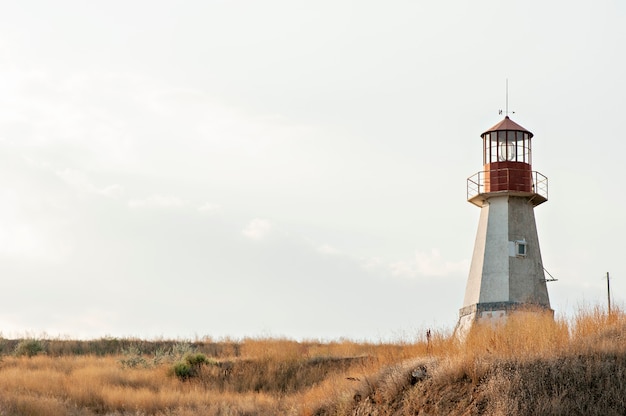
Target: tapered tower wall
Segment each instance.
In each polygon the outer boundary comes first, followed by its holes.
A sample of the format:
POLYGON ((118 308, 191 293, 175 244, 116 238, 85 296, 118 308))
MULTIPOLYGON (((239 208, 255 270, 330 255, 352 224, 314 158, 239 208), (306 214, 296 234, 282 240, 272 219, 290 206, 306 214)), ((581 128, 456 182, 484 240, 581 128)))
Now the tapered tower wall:
POLYGON ((465 307, 476 303, 495 302, 507 301, 509 289, 508 284, 508 247, 506 242, 508 238, 507 216, 507 196, 491 198, 481 209, 479 223, 465 296, 463 306, 465 307))
POLYGON ((490 198, 482 208, 475 242, 474 251, 467 283, 463 307, 467 307, 473 304, 503 302, 526 303, 549 307, 549 303, 533 208, 527 198, 504 195, 490 198), (525 254, 519 255, 518 244, 524 244, 525 254))
POLYGON ((509 298, 511 302, 532 304, 550 309, 550 304, 547 289, 533 207, 526 198, 518 197, 509 197, 509 243, 511 254, 509 258, 509 298), (525 241, 526 256, 519 256, 515 251, 515 242, 525 241))

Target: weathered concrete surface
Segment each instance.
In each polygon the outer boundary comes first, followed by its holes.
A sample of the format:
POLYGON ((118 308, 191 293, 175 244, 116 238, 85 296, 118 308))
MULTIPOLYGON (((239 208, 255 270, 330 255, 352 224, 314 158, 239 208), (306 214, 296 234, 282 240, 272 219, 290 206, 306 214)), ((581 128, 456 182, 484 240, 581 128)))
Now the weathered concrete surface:
POLYGON ((459 329, 470 326, 476 320, 485 320, 492 321, 504 316, 507 311, 525 306, 531 306, 551 310, 546 284, 535 220, 533 205, 528 198, 504 194, 490 197, 481 209, 473 256, 467 283, 463 306, 460 311, 459 329), (520 255, 518 245, 525 246, 524 254, 520 255))

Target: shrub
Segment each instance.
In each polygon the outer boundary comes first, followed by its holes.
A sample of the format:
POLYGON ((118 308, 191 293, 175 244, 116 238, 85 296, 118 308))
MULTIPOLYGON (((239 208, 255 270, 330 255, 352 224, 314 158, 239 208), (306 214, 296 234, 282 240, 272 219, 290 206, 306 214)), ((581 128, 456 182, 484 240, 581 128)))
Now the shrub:
POLYGON ((172 368, 173 374, 178 378, 183 381, 185 381, 198 376, 202 366, 214 362, 207 358, 204 354, 200 353, 188 353, 182 360, 175 363, 172 368))
POLYGON ((209 364, 211 362, 210 361, 204 354, 200 353, 196 353, 194 354, 190 354, 186 355, 185 360, 187 362, 192 366, 195 367, 199 367, 205 364, 209 364))
POLYGON ((176 377, 183 381, 187 380, 194 376, 192 367, 189 363, 185 362, 176 362, 173 367, 173 372, 176 377))
POLYGON ((45 342, 41 340, 33 339, 26 339, 19 342, 16 346, 13 353, 17 356, 25 356, 32 357, 41 353, 45 353, 45 342))
POLYGON ((159 347, 154 351, 154 355, 152 359, 152 365, 157 366, 164 363, 171 362, 181 362, 185 361, 185 357, 196 354, 196 348, 190 344, 182 342, 179 342, 167 348, 163 346, 159 347))
POLYGON ((134 368, 141 367, 145 368, 149 366, 142 354, 141 350, 136 345, 131 345, 131 346, 122 350, 123 355, 124 354, 125 358, 119 360, 123 368, 134 368))

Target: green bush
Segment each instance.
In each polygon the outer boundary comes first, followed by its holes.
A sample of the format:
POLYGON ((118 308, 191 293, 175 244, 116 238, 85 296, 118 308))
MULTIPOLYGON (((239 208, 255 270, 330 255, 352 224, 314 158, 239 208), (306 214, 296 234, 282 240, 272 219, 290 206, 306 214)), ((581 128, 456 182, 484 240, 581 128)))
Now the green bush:
POLYGON ((190 364, 186 362, 176 362, 173 367, 173 372, 176 377, 183 381, 187 380, 194 376, 194 370, 190 364))
POLYGON ((187 353, 182 360, 175 363, 172 368, 173 374, 182 381, 185 381, 198 376, 202 367, 213 362, 207 358, 203 353, 187 353))
POLYGON ((41 340, 33 339, 24 339, 15 346, 14 353, 17 356, 25 356, 32 357, 41 353, 45 353, 45 342, 41 340))
POLYGON ((191 365, 193 367, 199 367, 203 365, 211 363, 210 362, 210 360, 204 354, 200 353, 197 353, 193 354, 193 353, 185 356, 185 361, 191 365))

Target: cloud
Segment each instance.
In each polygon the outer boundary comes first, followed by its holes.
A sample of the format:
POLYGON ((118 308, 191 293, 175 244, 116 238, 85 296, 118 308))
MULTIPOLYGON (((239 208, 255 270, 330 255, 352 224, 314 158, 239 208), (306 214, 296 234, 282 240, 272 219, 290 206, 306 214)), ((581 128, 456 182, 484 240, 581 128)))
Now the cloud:
POLYGON ((374 271, 378 270, 382 267, 384 266, 384 262, 382 258, 378 257, 368 257, 370 258, 365 258, 361 259, 360 263, 362 268, 368 271, 374 271))
POLYGON ((32 256, 37 257, 36 253, 43 251, 43 238, 37 229, 27 224, 0 224, 0 253, 12 256, 32 256))
POLYGON ((385 272, 390 273, 392 277, 412 279, 420 277, 440 277, 466 273, 469 269, 469 261, 465 259, 458 261, 451 261, 444 258, 441 254, 438 249, 433 249, 428 253, 416 251, 414 259, 394 261, 390 262, 380 257, 376 257, 364 258, 360 260, 361 267, 366 270, 372 272, 385 272))
POLYGON ((0 256, 5 256, 17 258, 39 260, 59 263, 64 261, 72 252, 72 248, 67 236, 63 232, 62 222, 55 218, 47 216, 48 210, 40 210, 44 202, 38 198, 30 198, 22 193, 24 188, 18 190, 0 187, 0 256))
POLYGON ((242 234, 248 238, 254 240, 262 240, 270 233, 272 226, 269 220, 265 219, 256 218, 251 220, 247 226, 242 230, 242 234))
POLYGON ((133 199, 128 202, 128 206, 133 209, 158 208, 163 208, 167 209, 174 208, 180 208, 185 206, 186 202, 180 198, 176 196, 172 196, 156 194, 142 199, 133 199))
POLYGON ((108 197, 117 197, 122 193, 123 187, 117 184, 114 184, 99 188, 94 185, 84 173, 74 169, 66 168, 61 170, 58 170, 54 173, 63 180, 68 185, 80 191, 96 194, 108 197))
POLYGON ((208 202, 205 202, 205 203, 199 206, 198 206, 197 210, 200 212, 208 214, 216 214, 222 211, 222 207, 220 205, 208 202))
POLYGON ((332 246, 327 244, 323 244, 317 247, 317 251, 323 254, 330 255, 337 255, 341 254, 340 250, 339 250, 332 246))
POLYGON ((413 278, 421 276, 445 276, 465 272, 470 268, 467 260, 456 261, 456 262, 444 259, 438 249, 432 249, 430 253, 426 253, 417 251, 415 254, 415 259, 406 261, 399 261, 389 264, 389 268, 393 276, 407 278, 413 278))
POLYGON ((113 184, 100 189, 98 191, 99 194, 109 197, 116 197, 120 195, 123 191, 123 187, 122 186, 117 184, 113 184))

